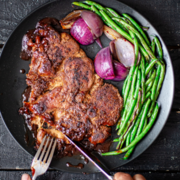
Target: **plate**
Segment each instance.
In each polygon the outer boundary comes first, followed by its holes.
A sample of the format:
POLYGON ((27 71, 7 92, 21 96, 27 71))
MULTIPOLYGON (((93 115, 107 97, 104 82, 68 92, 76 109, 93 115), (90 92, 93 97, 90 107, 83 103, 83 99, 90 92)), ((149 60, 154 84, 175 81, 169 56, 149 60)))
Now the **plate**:
MULTIPOLYGON (((0 110, 5 124, 10 133, 20 146, 27 152, 33 156, 35 153, 32 143, 27 145, 25 141, 26 127, 25 128, 23 117, 19 115, 18 110, 22 105, 21 102, 21 95, 26 87, 25 74, 20 74, 20 69, 24 69, 28 72, 30 61, 24 61, 20 59, 21 44, 22 38, 26 31, 34 28, 37 22, 41 19, 47 17, 54 17, 58 19, 61 19, 74 9, 71 4, 74 0, 61 0, 59 1, 55 1, 45 4, 32 12, 24 19, 20 23, 12 33, 4 46, 0 60, 0 110)), ((158 36, 161 41, 166 65, 166 74, 158 101, 161 105, 161 109, 154 126, 146 136, 136 147, 131 157, 125 161, 119 159, 123 155, 113 156, 99 157, 101 161, 105 163, 107 167, 111 170, 127 163, 131 161, 145 151, 150 146, 160 133, 165 124, 171 109, 174 93, 174 77, 172 63, 167 49, 161 37, 152 25, 145 18, 132 8, 116 0, 107 1, 101 0, 96 1, 103 5, 112 8, 121 13, 128 13, 136 19, 143 25, 149 27, 148 34, 158 36)), ((79 156, 75 156, 71 157, 65 157, 61 159, 53 159, 51 167, 70 172, 82 172, 93 173, 98 171, 93 164, 89 163, 82 169, 72 168, 66 167, 66 161, 75 164, 82 162, 79 156)), ((82 46, 82 48, 91 59, 94 59, 95 55, 100 49, 96 43, 88 46, 82 46)), ((101 38, 102 44, 105 48, 111 42, 103 35, 101 38)), ((109 82, 117 87, 121 93, 123 82, 109 82)), ((115 149, 115 143, 112 143, 111 150, 115 149)))

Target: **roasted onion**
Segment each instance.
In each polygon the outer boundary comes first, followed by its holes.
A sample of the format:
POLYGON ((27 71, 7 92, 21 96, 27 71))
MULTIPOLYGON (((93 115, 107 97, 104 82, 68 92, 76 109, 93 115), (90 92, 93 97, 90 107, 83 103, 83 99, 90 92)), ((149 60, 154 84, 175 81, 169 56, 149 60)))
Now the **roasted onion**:
POLYGON ((114 68, 115 78, 111 80, 116 81, 120 81, 125 79, 129 72, 129 69, 128 69, 121 63, 117 61, 113 61, 114 68))
POLYGON ((118 59, 124 66, 129 67, 133 66, 134 65, 135 57, 134 45, 125 39, 123 38, 119 38, 114 41, 116 53, 118 59))
POLYGON ((70 30, 71 35, 81 44, 84 45, 88 45, 93 43, 94 42, 94 38, 93 35, 88 26, 83 19, 84 18, 80 18, 76 20, 70 30))
POLYGON ((103 23, 99 16, 94 13, 90 11, 84 10, 80 10, 78 11, 74 11, 66 16, 65 18, 60 21, 61 25, 63 29, 71 29, 70 31, 71 35, 81 44, 86 45, 92 44, 97 38, 97 42, 100 47, 103 47, 98 39, 102 34, 103 32, 103 23))
POLYGON ((128 75, 129 71, 124 65, 117 61, 113 60, 112 56, 110 52, 110 48, 108 47, 106 47, 99 51, 95 58, 94 63, 96 73, 102 78, 107 80, 110 79, 114 81, 119 81, 124 80, 127 75, 128 75))
POLYGON ((104 34, 107 36, 108 39, 113 40, 118 38, 122 38, 124 36, 122 36, 117 32, 111 28, 105 25, 103 27, 104 34))
POLYGON ((113 65, 112 60, 112 56, 111 56, 109 47, 108 47, 101 49, 97 54, 94 61, 95 70, 98 75, 102 78, 107 80, 110 79, 114 79, 115 77, 113 65))
POLYGON ((82 11, 85 11, 83 10, 74 10, 73 12, 69 13, 66 17, 61 20, 60 21, 61 27, 64 29, 70 29, 75 21, 81 16, 82 11))

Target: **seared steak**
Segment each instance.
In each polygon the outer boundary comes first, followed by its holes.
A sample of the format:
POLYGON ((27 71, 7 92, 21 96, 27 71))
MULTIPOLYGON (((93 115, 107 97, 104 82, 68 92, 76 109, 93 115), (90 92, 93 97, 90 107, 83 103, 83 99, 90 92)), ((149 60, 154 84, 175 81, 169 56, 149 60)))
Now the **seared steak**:
POLYGON ((98 75, 94 73, 94 68, 92 60, 88 58, 83 50, 79 46, 77 42, 67 33, 61 32, 56 20, 50 19, 49 22, 47 18, 38 22, 38 23, 33 31, 31 31, 31 35, 27 34, 22 48, 24 54, 28 53, 26 58, 31 56, 31 60, 30 69, 27 75, 26 83, 31 89, 29 99, 23 102, 23 106, 20 110, 20 113, 25 115, 30 128, 35 125, 37 126, 36 142, 37 148, 43 137, 47 133, 58 138, 58 150, 62 152, 66 145, 69 146, 67 141, 63 136, 62 132, 69 136, 72 140, 79 141, 87 139, 93 144, 103 143, 111 134, 111 127, 116 123, 120 116, 120 112, 123 104, 123 100, 118 91, 112 84, 103 83, 103 80, 98 75), (23 48, 25 44, 27 48, 23 48))

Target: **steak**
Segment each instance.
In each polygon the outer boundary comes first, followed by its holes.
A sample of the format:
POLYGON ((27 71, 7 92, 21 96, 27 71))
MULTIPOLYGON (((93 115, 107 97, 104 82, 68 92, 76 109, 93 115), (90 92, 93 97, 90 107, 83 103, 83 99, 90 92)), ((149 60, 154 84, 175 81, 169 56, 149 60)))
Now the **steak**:
POLYGON ((26 121, 31 130, 36 125, 36 131, 35 135, 36 141, 36 147, 38 148, 45 134, 55 137, 58 139, 57 151, 61 154, 68 155, 73 153, 70 152, 73 148, 65 138, 63 133, 70 137, 72 140, 81 141, 85 139, 95 146, 99 143, 103 143, 111 134, 111 126, 115 125, 120 116, 120 112, 123 105, 123 100, 118 91, 113 85, 105 83, 103 81, 94 71, 93 61, 87 57, 85 53, 74 39, 67 32, 61 32, 56 19, 50 18, 46 18, 38 22, 35 29, 28 32, 23 38, 22 54, 24 54, 25 59, 31 58, 30 69, 26 77, 26 83, 31 88, 29 96, 23 103, 23 107, 20 108, 19 112, 26 117, 26 121))

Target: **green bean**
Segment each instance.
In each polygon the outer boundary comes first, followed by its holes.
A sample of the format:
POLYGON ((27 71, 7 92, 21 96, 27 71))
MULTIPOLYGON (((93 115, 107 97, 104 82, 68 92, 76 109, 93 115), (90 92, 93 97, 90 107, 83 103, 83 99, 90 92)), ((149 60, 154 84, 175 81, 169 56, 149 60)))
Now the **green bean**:
MULTIPOLYGON (((143 106, 140 113, 139 114, 136 122, 131 133, 131 137, 130 141, 131 143, 134 139, 136 135, 139 124, 142 117, 143 112, 145 107, 145 105, 143 105, 143 106)), ((128 151, 125 155, 123 159, 125 160, 128 159, 129 155, 130 156, 134 149, 134 147, 132 147, 132 148, 128 150, 128 151)))
MULTIPOLYGON (((127 160, 133 151, 134 149, 134 147, 133 147, 129 149, 123 158, 123 160, 127 160)), ((127 147, 127 146, 126 145, 126 147, 127 147)))
POLYGON ((145 113, 145 110, 146 112, 149 106, 150 100, 149 98, 144 104, 139 115, 133 130, 131 134, 131 141, 133 141, 137 133, 138 128, 141 121, 142 120, 145 113))
MULTIPOLYGON (((145 86, 147 87, 149 83, 151 83, 154 79, 155 78, 150 78, 146 81, 145 86)), ((150 76, 152 77, 152 76, 154 73, 150 76)))
MULTIPOLYGON (((100 12, 102 15, 106 20, 110 25, 111 23, 111 27, 113 27, 113 29, 114 29, 128 40, 132 43, 134 43, 133 39, 132 39, 128 33, 121 28, 109 17, 105 11, 101 10, 100 11, 100 12)), ((149 59, 149 55, 148 54, 145 50, 140 44, 139 47, 141 51, 141 53, 147 58, 145 59, 149 59)))
POLYGON ((139 136, 132 141, 128 146, 120 150, 109 152, 100 154, 104 156, 111 155, 117 155, 127 151, 128 150, 137 144, 147 133, 151 128, 153 125, 155 121, 158 114, 159 108, 158 104, 156 104, 156 105, 153 112, 150 120, 148 124, 139 136))
POLYGON ((144 130, 147 125, 147 116, 145 119, 143 130, 144 130))
POLYGON ((119 139, 119 142, 116 148, 117 149, 121 149, 122 145, 123 147, 124 142, 126 139, 129 133, 132 129, 134 125, 135 121, 133 121, 130 127, 128 127, 124 134, 121 136, 121 139, 119 139))
MULTIPOLYGON (((130 141, 131 143, 134 139, 137 133, 138 128, 139 126, 139 122, 140 124, 143 114, 143 113, 146 107, 147 110, 147 103, 150 103, 147 101, 143 106, 139 115, 135 124, 131 133, 131 137, 130 141)), ((123 159, 125 160, 130 156, 133 151, 135 147, 132 147, 132 148, 128 150, 128 151, 125 155, 123 159)))
POLYGON ((135 66, 132 66, 130 69, 127 82, 126 88, 124 92, 124 106, 126 104, 126 100, 127 100, 131 85, 131 84, 133 77, 135 69, 135 66))
POLYGON ((146 94, 146 95, 145 99, 149 98, 151 96, 151 92, 149 90, 146 94))
POLYGON ((97 7, 99 9, 106 10, 103 6, 93 1, 85 1, 83 2, 89 5, 93 5, 97 7))
MULTIPOLYGON (((127 110, 128 112, 131 106, 129 103, 131 103, 131 102, 133 98, 135 86, 137 73, 138 69, 138 66, 137 69, 136 67, 136 63, 138 58, 139 51, 137 50, 139 50, 136 36, 133 34, 134 41, 135 47, 135 59, 134 64, 131 68, 128 76, 127 86, 124 92, 124 103, 125 111, 121 119, 122 125, 123 123, 125 118, 126 112, 127 110), (130 93, 129 98, 128 97, 128 93, 129 95, 130 93), (131 86, 131 90, 130 90, 130 86, 131 86), (130 91, 130 92, 129 94, 129 89, 130 91), (136 69, 136 70, 135 71, 135 67, 136 69), (133 75, 133 79, 132 77, 133 75), (132 81, 132 85, 131 83, 132 81), (126 100, 128 99, 128 101, 126 100)), ((119 129, 118 134, 122 131, 120 130, 119 129)))
POLYGON ((120 121, 117 126, 116 129, 119 129, 122 124, 123 123, 126 116, 126 112, 124 107, 123 110, 122 114, 121 112, 121 117, 120 121))
POLYGON ((141 62, 141 67, 142 79, 141 83, 142 91, 142 104, 145 100, 145 93, 146 95, 145 88, 145 60, 143 56, 142 55, 141 62))
POLYGON ((161 66, 158 66, 155 79, 153 84, 151 94, 151 98, 152 100, 156 98, 156 95, 155 97, 156 93, 157 87, 160 76, 161 70, 161 66))
POLYGON ((117 138, 112 141, 114 142, 119 142, 119 138, 117 138))
POLYGON ((124 96, 125 91, 127 84, 127 83, 129 76, 127 76, 124 82, 122 89, 122 96, 124 96))
POLYGON ((94 5, 92 5, 91 8, 91 10, 101 17, 101 18, 106 25, 112 28, 111 26, 105 19, 94 5))
POLYGON ((128 134, 132 129, 136 120, 138 113, 138 112, 141 108, 141 102, 140 104, 141 98, 141 91, 140 89, 138 95, 138 99, 137 101, 133 112, 130 119, 127 123, 127 126, 126 126, 124 131, 122 135, 116 148, 117 149, 119 149, 119 147, 121 148, 128 134))
MULTIPOLYGON (((136 64, 138 56, 138 45, 136 36, 133 35, 135 43, 135 60, 134 64, 131 68, 129 73, 127 82, 127 86, 124 92, 124 105, 125 109, 123 115, 121 119, 121 123, 123 124, 125 117, 127 109, 128 109, 128 111, 131 106, 129 104, 129 100, 132 99, 133 93, 134 95, 134 90, 131 91, 132 93, 131 92, 130 97, 127 103, 126 100, 128 99, 129 89, 130 91, 130 86, 132 87, 131 83, 132 81, 132 80, 136 79, 137 72, 136 74, 136 71, 134 76, 135 67, 136 69, 136 64)), ((136 81, 133 81, 133 89, 135 85, 134 82, 136 81)), ((119 124, 118 127, 116 128, 119 128, 119 124)), ((119 129, 118 133, 120 131, 119 129)))
POLYGON ((149 72, 158 61, 157 59, 152 59, 147 68, 146 67, 145 76, 146 74, 146 77, 149 72))
POLYGON ((127 103, 125 103, 125 109, 128 110, 129 108, 129 103, 131 103, 134 93, 136 84, 137 77, 138 71, 138 67, 136 67, 136 68, 133 75, 132 80, 132 82, 129 94, 127 98, 127 103))
POLYGON ((74 2, 71 4, 82 7, 86 9, 91 10, 91 7, 87 5, 82 3, 83 2, 74 2))
MULTIPOLYGON (((118 130, 120 126, 121 122, 121 120, 119 120, 116 126, 116 130, 118 130)), ((121 113, 123 110, 122 108, 122 110, 121 113)), ((121 114, 121 116, 122 116, 122 115, 121 114)))
POLYGON ((142 29, 141 28, 139 24, 130 16, 124 13, 123 15, 122 13, 123 16, 129 19, 134 26, 140 33, 143 37, 148 45, 149 47, 150 45, 150 43, 146 35, 142 29))
MULTIPOLYGON (((116 13, 116 14, 111 11, 107 10, 109 9, 107 7, 105 13, 106 11, 107 15, 110 15, 108 16, 112 18, 113 17, 117 17, 117 14, 119 18, 121 16, 119 15, 116 13)), ((122 29, 127 32, 128 30, 122 26, 119 22, 115 23, 122 29)))
MULTIPOLYGON (((132 82, 130 93, 130 97, 133 97, 135 90, 136 82, 138 71, 138 67, 135 68, 137 69, 135 69, 133 77, 132 82)), ((131 102, 131 98, 129 98, 130 100, 131 102)))
POLYGON ((151 117, 151 114, 154 108, 156 99, 157 99, 162 85, 163 79, 164 81, 165 69, 165 65, 161 65, 161 69, 159 81, 157 87, 156 94, 154 99, 151 105, 148 115, 148 117, 151 117))
POLYGON ((156 75, 156 70, 153 71, 153 72, 146 82, 145 85, 146 86, 151 82, 153 81, 156 75))
POLYGON ((119 27, 118 26, 107 14, 105 11, 101 10, 100 11, 101 15, 114 27, 116 28, 118 32, 126 38, 131 42, 133 41, 127 32, 126 32, 119 27))
POLYGON ((120 124, 121 124, 123 120, 122 120, 125 116, 125 112, 124 114, 125 108, 123 108, 121 112, 121 117, 116 126, 116 130, 118 130, 120 126, 120 124))
POLYGON ((156 95, 156 99, 158 97, 162 84, 164 79, 165 73, 165 65, 163 65, 165 64, 161 65, 161 69, 160 78, 157 86, 156 95))
POLYGON ((104 9, 104 10, 110 18, 113 18, 114 17, 108 10, 104 9))
POLYGON ((123 123, 122 123, 120 128, 118 132, 118 135, 120 135, 125 127, 128 121, 131 116, 136 104, 138 98, 138 94, 141 81, 141 74, 139 70, 138 72, 138 80, 136 84, 136 88, 134 97, 133 98, 131 106, 128 112, 127 111, 127 115, 124 120, 123 123))
POLYGON ((102 18, 101 14, 98 10, 94 5, 91 5, 91 10, 97 14, 102 18))
POLYGON ((129 130, 128 127, 125 127, 123 134, 119 137, 119 141, 116 147, 116 149, 120 149, 120 147, 122 146, 122 142, 124 142, 124 136, 127 136, 127 134, 129 131, 128 130, 129 130), (128 131, 128 132, 127 132, 128 131))
POLYGON ((144 39, 138 31, 133 27, 127 23, 123 20, 119 18, 111 18, 114 20, 119 22, 134 33, 136 33, 134 34, 138 37, 146 51, 146 53, 147 51, 149 55, 152 59, 156 59, 155 55, 154 55, 144 39))
POLYGON ((115 17, 121 18, 119 17, 121 17, 116 11, 111 8, 106 7, 106 11, 107 10, 115 17))
POLYGON ((159 40, 156 36, 154 39, 157 49, 158 54, 160 59, 162 60, 163 58, 163 53, 160 41, 159 40))
POLYGON ((153 84, 153 81, 151 81, 146 87, 146 93, 150 90, 153 84))
MULTIPOLYGON (((121 19, 122 19, 130 25, 134 27, 130 20, 126 18, 121 17, 121 19)), ((132 34, 134 33, 132 31, 128 30, 128 28, 127 28, 123 26, 125 28, 126 28, 126 31, 128 31, 132 38, 133 40, 132 34)), ((116 23, 120 24, 122 27, 122 24, 116 21, 116 23)))
POLYGON ((151 43, 151 48, 153 53, 155 54, 155 43, 154 38, 151 43))
MULTIPOLYGON (((132 77, 134 74, 135 68, 137 63, 139 52, 139 47, 137 39, 135 35, 133 33, 132 35, 134 39, 134 46, 135 44, 134 48, 135 54, 135 58, 134 65, 131 67, 129 77, 130 75, 127 85, 127 87, 124 94, 124 104, 126 104, 127 99, 129 92, 131 84, 132 78, 132 77)), ((133 91, 132 93, 134 93, 133 91)))
POLYGON ((155 99, 154 99, 151 104, 149 111, 147 116, 149 117, 147 118, 150 118, 154 108, 156 101, 155 99))
POLYGON ((143 113, 139 126, 137 132, 136 137, 141 133, 143 128, 145 119, 149 109, 148 109, 151 101, 152 100, 148 99, 143 113))
MULTIPOLYGON (((135 116, 137 116, 138 115, 140 110, 141 110, 141 107, 143 103, 142 102, 142 89, 139 89, 138 100, 137 101, 137 105, 135 111, 135 116)), ((141 79, 141 81, 142 81, 142 80, 141 79)))
POLYGON ((127 147, 130 143, 131 131, 130 131, 126 139, 126 145, 127 147))

